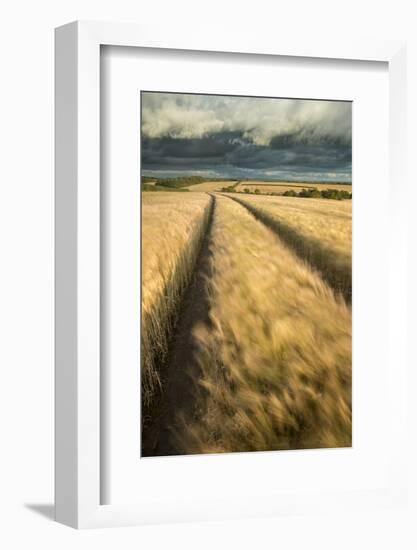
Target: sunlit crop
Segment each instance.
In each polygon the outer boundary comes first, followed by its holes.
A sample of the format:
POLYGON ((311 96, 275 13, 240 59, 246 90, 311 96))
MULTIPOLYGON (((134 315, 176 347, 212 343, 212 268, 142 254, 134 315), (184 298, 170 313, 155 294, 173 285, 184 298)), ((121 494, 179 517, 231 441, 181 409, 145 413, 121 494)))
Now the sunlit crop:
POLYGON ((192 277, 195 262, 207 224, 211 200, 208 195, 199 193, 160 193, 142 193, 142 312, 141 335, 142 365, 142 397, 145 405, 149 404, 160 382, 160 367, 167 357, 169 340, 177 318, 183 292, 192 277))
POLYGON ((234 199, 240 201, 265 223, 279 234, 282 240, 288 244, 299 256, 309 262, 311 266, 320 271, 328 283, 337 291, 341 292, 347 300, 351 299, 352 240, 351 201, 341 202, 298 198, 233 195, 234 199))
MULTIPOLYGON (((210 297, 210 325, 195 327, 194 332, 200 346, 199 362, 201 371, 194 381, 201 415, 192 422, 188 421, 176 436, 183 453, 202 453, 351 446, 351 310, 342 297, 337 295, 310 266, 291 251, 275 234, 244 207, 227 197, 217 194, 211 235, 212 275, 208 282, 210 297)), ((302 227, 307 223, 298 218, 302 227)))

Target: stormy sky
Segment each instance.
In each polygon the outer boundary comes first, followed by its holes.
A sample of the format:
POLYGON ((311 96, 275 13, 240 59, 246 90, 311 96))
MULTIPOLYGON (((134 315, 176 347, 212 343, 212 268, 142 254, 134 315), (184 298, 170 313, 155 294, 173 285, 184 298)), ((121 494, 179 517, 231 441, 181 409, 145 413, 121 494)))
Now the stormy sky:
POLYGON ((142 158, 142 174, 157 177, 172 177, 184 175, 201 175, 208 178, 252 179, 265 180, 351 182, 351 106, 350 102, 181 94, 153 92, 142 92, 141 97, 142 126, 141 130, 142 158))

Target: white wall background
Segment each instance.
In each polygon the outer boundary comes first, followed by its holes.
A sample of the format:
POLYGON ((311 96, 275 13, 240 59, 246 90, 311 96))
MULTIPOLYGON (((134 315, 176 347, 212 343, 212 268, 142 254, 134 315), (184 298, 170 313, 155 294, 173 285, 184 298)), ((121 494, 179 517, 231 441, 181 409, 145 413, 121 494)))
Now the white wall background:
MULTIPOLYGON (((245 32, 295 33, 301 35, 345 35, 353 37, 388 37, 408 40, 409 200, 412 225, 410 237, 417 234, 413 203, 417 198, 414 159, 416 155, 417 39, 412 1, 347 0, 343 3, 326 0, 285 2, 258 0, 245 6, 242 0, 173 1, 103 0, 15 0, 0 7, 0 152, 0 373, 0 546, 6 549, 36 547, 49 549, 86 548, 155 548, 256 548, 280 547, 286 550, 302 548, 338 549, 352 548, 409 549, 417 547, 415 467, 411 474, 411 509, 402 511, 336 516, 281 517, 274 520, 144 527, 99 531, 77 532, 52 522, 53 476, 53 27, 77 19, 107 20, 175 25, 179 32, 186 32, 189 25, 210 24, 216 34, 216 22, 240 28, 245 32)), ((412 399, 417 378, 410 368, 410 460, 416 457, 415 406, 412 399)), ((410 328, 416 327, 416 297, 414 289, 410 295, 410 328)), ((417 280, 415 261, 410 269, 410 281, 417 280)), ((417 364, 410 342, 410 364, 417 364)), ((417 247, 410 239, 410 250, 417 247)))

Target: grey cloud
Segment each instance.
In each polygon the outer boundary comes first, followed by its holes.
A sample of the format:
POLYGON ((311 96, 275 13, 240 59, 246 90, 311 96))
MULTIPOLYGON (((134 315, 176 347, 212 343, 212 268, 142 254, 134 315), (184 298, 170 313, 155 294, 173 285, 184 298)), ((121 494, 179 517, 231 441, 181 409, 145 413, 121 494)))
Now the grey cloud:
POLYGON ((200 173, 208 177, 220 177, 268 179, 307 179, 329 181, 351 181, 351 104, 341 102, 201 96, 177 94, 142 93, 142 169, 144 174, 166 176, 200 173))

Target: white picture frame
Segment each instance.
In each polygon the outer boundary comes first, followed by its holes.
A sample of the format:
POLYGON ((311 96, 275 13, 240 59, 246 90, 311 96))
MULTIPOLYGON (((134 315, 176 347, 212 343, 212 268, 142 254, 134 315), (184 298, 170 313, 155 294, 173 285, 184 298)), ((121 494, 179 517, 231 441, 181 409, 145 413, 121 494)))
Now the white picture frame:
MULTIPOLYGON (((151 505, 146 509, 130 504, 123 505, 101 504, 100 491, 100 237, 100 47, 104 45, 253 54, 341 60, 380 61, 388 63, 389 77, 389 138, 392 241, 398 245, 392 248, 393 282, 402 283, 405 276, 405 244, 406 225, 405 210, 405 46, 402 42, 373 41, 352 42, 346 41, 334 42, 279 38, 259 34, 243 35, 230 29, 227 33, 213 34, 212 29, 193 29, 185 36, 168 27, 155 27, 107 23, 75 22, 56 29, 56 56, 55 63, 56 85, 56 221, 55 225, 56 267, 56 471, 56 521, 78 528, 130 525, 144 523, 193 519, 208 519, 311 511, 319 509, 382 505, 391 506, 403 502, 406 490, 405 457, 402 428, 405 422, 405 400, 406 356, 404 340, 398 343, 396 371, 390 372, 391 390, 395 396, 398 439, 390 468, 391 474, 385 490, 362 491, 358 494, 289 494, 285 502, 260 499, 248 506, 228 507, 211 502, 186 515, 184 509, 176 510, 175 500, 160 510, 151 505)), ((405 286, 396 301, 390 305, 390 315, 405 322, 405 286)))

